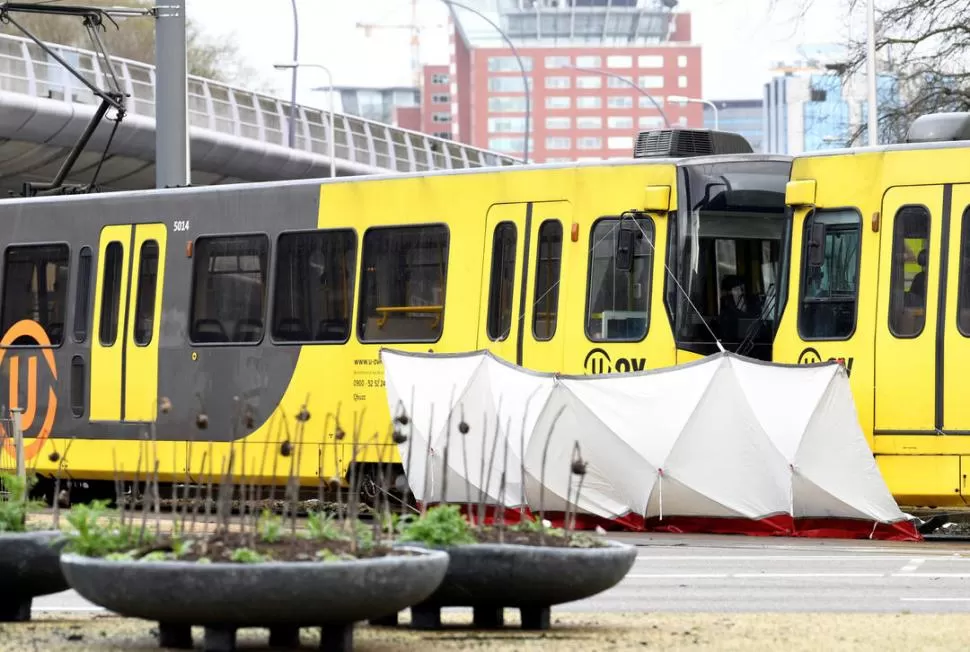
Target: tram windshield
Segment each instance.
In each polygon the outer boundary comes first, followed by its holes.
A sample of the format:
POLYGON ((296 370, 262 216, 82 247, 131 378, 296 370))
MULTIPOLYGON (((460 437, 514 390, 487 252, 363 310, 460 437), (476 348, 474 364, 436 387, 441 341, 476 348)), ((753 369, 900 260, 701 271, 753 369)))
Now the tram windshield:
POLYGON ((678 348, 705 355, 717 352, 716 338, 726 350, 770 361, 773 338, 785 299, 789 258, 791 217, 785 206, 785 186, 789 178, 791 163, 785 160, 751 159, 743 161, 689 164, 679 170, 681 186, 678 202, 680 208, 672 222, 668 264, 678 283, 667 282, 667 306, 672 316, 678 348))

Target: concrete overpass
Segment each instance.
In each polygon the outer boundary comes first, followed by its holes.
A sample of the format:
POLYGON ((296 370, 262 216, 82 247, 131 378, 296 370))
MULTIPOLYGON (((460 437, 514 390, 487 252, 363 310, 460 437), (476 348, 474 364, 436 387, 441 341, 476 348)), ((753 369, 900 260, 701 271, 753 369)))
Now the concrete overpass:
MULTIPOLYGON (((329 176, 332 163, 340 176, 511 165, 519 161, 511 157, 344 114, 336 114, 332 131, 336 161, 330 162, 328 140, 331 134, 328 111, 299 106, 296 147, 287 147, 289 103, 280 99, 190 75, 187 85, 192 185, 323 177, 329 176)), ((24 181, 50 181, 96 110, 99 99, 31 40, 0 34, 0 194, 20 193, 24 181)), ((125 90, 127 112, 108 148, 108 155, 97 177, 104 190, 153 188, 155 184, 155 66, 114 57, 111 63, 125 90)), ((103 121, 65 183, 89 183, 108 143, 113 122, 103 121)), ((56 46, 57 52, 98 88, 106 88, 102 66, 92 51, 56 46)))

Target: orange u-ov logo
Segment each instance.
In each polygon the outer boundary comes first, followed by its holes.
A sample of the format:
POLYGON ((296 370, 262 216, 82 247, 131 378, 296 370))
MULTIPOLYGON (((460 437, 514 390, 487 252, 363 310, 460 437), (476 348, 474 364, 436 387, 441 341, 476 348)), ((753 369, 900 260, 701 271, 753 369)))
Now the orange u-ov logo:
MULTIPOLYGON (((37 370, 38 355, 27 356, 27 397, 26 406, 19 406, 19 389, 20 355, 15 354, 8 356, 8 346, 20 337, 29 337, 42 347, 50 347, 51 343, 42 326, 34 321, 25 319, 14 324, 0 339, 0 367, 9 359, 9 406, 13 408, 22 407, 21 427, 26 437, 37 416, 37 397, 38 393, 37 370)), ((49 386, 47 408, 41 425, 32 444, 24 446, 24 456, 27 461, 37 455, 50 434, 55 419, 57 407, 57 399, 54 387, 49 386)), ((53 352, 51 348, 44 348, 40 350, 51 374, 52 382, 57 380, 57 369, 53 352)), ((6 452, 12 456, 16 454, 14 442, 0 423, 0 432, 6 452)))

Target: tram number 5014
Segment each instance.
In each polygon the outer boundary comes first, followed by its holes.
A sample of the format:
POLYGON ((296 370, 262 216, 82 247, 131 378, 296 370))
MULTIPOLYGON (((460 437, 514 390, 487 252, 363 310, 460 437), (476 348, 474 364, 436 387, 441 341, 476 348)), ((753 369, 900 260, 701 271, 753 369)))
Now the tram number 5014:
POLYGON ((174 232, 181 232, 188 231, 190 227, 190 220, 175 220, 174 223, 174 232))

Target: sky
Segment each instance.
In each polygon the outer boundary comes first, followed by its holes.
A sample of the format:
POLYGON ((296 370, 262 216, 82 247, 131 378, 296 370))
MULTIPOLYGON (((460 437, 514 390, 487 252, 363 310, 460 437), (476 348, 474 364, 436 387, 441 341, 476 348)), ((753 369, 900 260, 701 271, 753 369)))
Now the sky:
MULTIPOLYGON (((236 39, 247 65, 284 97, 290 96, 290 73, 274 71, 273 64, 293 60, 293 15, 291 1, 297 4, 300 31, 299 61, 328 67, 335 85, 372 86, 410 85, 410 30, 399 28, 373 29, 369 35, 356 24, 405 25, 410 22, 411 0, 187 0, 188 16, 197 23, 208 37, 236 39)), ((702 90, 706 100, 761 98, 763 85, 771 76, 770 69, 776 62, 803 59, 819 44, 843 43, 850 34, 849 23, 858 26, 863 19, 864 4, 851 18, 848 14, 848 0, 681 0, 680 7, 692 13, 693 43, 702 46, 702 90)), ((447 8, 438 0, 419 0, 419 21, 426 26, 422 33, 422 62, 447 64, 448 60, 447 8)), ((327 94, 312 91, 329 83, 325 71, 302 67, 298 74, 298 101, 325 109, 327 94)))

